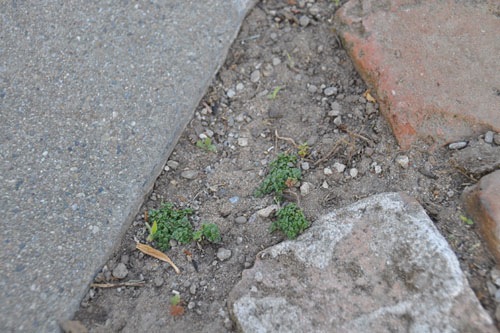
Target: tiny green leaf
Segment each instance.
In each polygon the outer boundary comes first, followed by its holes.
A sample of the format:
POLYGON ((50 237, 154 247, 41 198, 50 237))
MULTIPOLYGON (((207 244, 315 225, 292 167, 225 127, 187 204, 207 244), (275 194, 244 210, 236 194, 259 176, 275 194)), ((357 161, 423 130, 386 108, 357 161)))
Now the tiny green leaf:
POLYGON ((473 225, 474 223, 475 222, 471 219, 463 215, 460 215, 460 219, 465 223, 468 225, 473 225))
POLYGON ((268 95, 268 99, 271 99, 272 100, 276 99, 279 92, 282 88, 281 86, 276 86, 278 87, 275 87, 272 93, 268 95))
POLYGON ((170 301, 171 305, 175 305, 174 306, 179 304, 180 302, 180 295, 178 294, 176 294, 170 298, 170 301))

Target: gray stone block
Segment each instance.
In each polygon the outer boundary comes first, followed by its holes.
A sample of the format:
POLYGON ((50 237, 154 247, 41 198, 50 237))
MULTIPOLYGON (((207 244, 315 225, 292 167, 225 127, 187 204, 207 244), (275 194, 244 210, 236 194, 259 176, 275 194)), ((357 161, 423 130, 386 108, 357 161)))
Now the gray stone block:
POLYGON ((254 267, 244 271, 242 279, 231 291, 228 302, 233 317, 242 332, 464 332, 496 332, 493 321, 482 307, 469 286, 456 257, 446 241, 439 233, 421 206, 413 199, 399 193, 388 193, 373 196, 323 216, 313 223, 312 227, 294 241, 285 241, 259 253, 254 267))

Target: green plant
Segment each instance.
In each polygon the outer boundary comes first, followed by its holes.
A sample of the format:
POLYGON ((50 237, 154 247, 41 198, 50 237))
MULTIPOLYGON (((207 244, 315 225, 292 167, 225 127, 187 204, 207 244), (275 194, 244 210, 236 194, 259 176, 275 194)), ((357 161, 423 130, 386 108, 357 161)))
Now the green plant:
POLYGON ((290 203, 282 208, 277 212, 278 219, 271 225, 271 232, 278 230, 282 232, 290 239, 294 239, 306 229, 310 226, 310 224, 299 207, 295 203, 290 203))
POLYGON ((302 158, 304 158, 309 155, 309 152, 310 148, 307 142, 306 143, 300 144, 298 147, 298 155, 302 158))
POLYGON ((332 1, 335 5, 336 6, 338 7, 340 3, 340 0, 332 0, 332 1))
POLYGON ((181 243, 185 244, 191 242, 193 237, 193 229, 191 224, 188 219, 188 216, 193 214, 193 210, 188 208, 184 209, 175 209, 171 203, 166 203, 159 209, 150 211, 149 217, 152 222, 152 227, 147 229, 149 229, 150 233, 148 240, 155 241, 156 245, 160 250, 164 251, 168 249, 170 240, 174 239, 181 243))
POLYGON ((473 225, 474 223, 475 222, 471 219, 463 215, 460 215, 460 220, 461 218, 462 222, 466 223, 468 225, 473 225))
POLYGON ((208 138, 198 140, 196 143, 196 146, 208 152, 217 152, 216 146, 213 144, 211 138, 207 137, 208 138))
POLYGON ((268 175, 254 193, 256 197, 261 197, 267 194, 274 192, 276 196, 277 201, 281 201, 282 195, 284 190, 293 186, 301 179, 301 169, 294 167, 294 166, 297 161, 297 156, 284 154, 279 154, 276 160, 270 164, 270 170, 268 175))
POLYGON ((275 87, 272 93, 267 96, 269 100, 270 99, 272 100, 276 99, 279 92, 282 88, 281 86, 276 86, 278 87, 275 87))
POLYGON ((222 240, 221 239, 220 231, 217 225, 213 223, 202 223, 201 228, 198 230, 194 232, 193 237, 194 240, 199 242, 205 239, 210 242, 213 243, 218 243, 222 240))

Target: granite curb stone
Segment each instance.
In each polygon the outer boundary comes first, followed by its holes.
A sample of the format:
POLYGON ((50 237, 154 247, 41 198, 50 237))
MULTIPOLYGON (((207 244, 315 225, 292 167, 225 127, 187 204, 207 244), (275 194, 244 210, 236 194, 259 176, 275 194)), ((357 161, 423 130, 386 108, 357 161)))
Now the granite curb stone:
POLYGON ((244 271, 241 280, 231 291, 228 300, 228 308, 241 332, 454 332, 497 332, 492 320, 482 307, 471 289, 454 253, 416 200, 401 193, 381 193, 323 215, 307 230, 294 241, 285 241, 260 252, 253 267, 244 271))

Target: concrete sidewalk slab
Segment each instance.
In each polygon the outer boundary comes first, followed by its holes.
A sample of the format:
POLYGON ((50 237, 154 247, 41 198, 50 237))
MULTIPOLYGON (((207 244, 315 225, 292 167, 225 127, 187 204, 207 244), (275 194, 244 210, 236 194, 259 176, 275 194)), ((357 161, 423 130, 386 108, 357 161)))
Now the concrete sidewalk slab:
POLYGON ((2 221, 0 263, 0 331, 53 332, 58 330, 57 320, 67 319, 74 313, 89 283, 135 215, 159 173, 212 78, 221 65, 245 15, 256 0, 208 1, 173 0, 158 2, 101 1, 89 2, 71 1, 0 2, 0 214, 2 221))
POLYGON ((498 60, 500 52, 500 8, 496 0, 468 1, 417 1, 395 0, 381 2, 377 0, 351 0, 338 11, 336 16, 340 35, 358 71, 375 93, 381 106, 381 111, 388 120, 401 147, 406 149, 419 138, 432 143, 442 144, 486 132, 487 130, 500 131, 500 64, 498 60))

